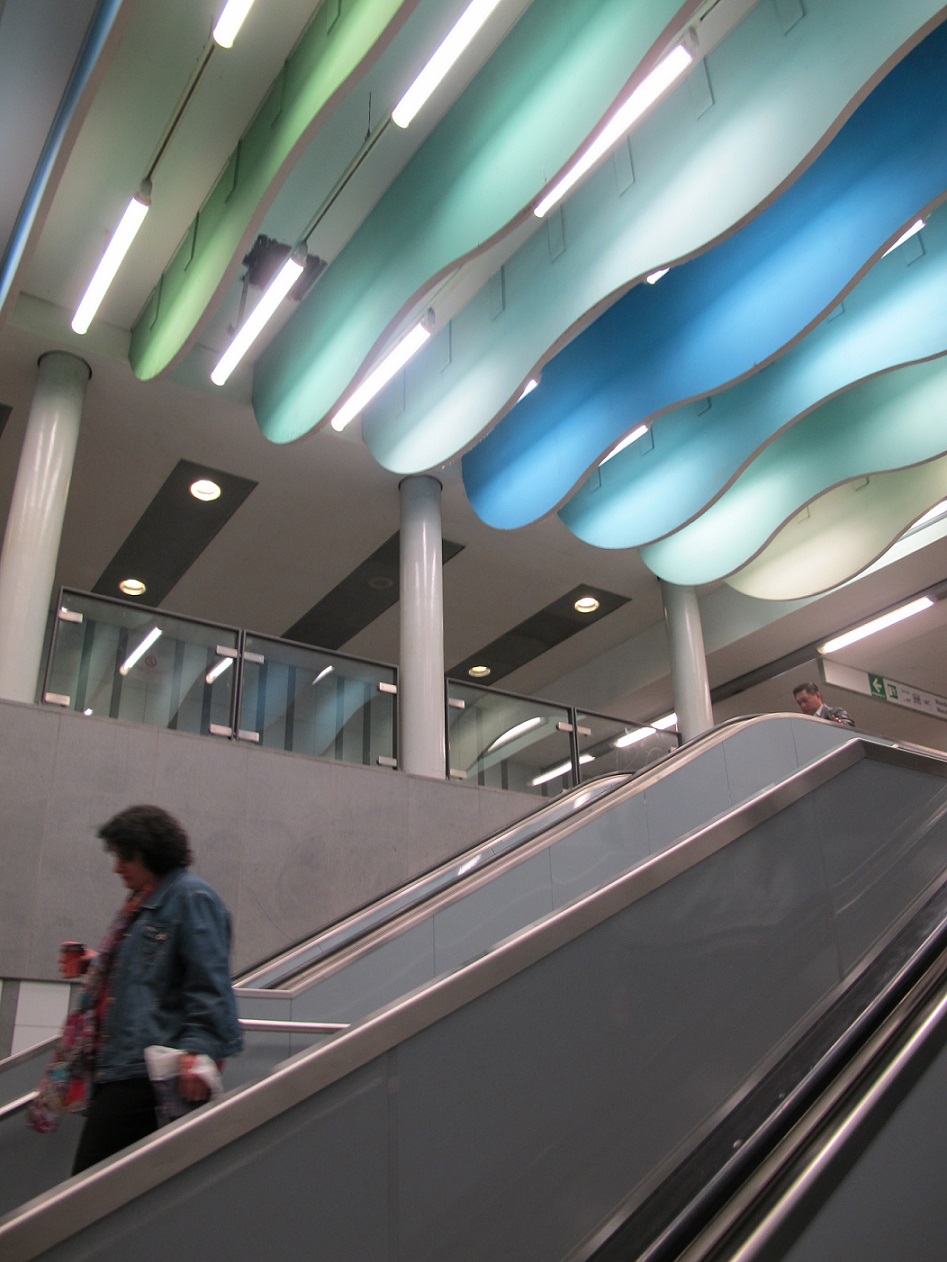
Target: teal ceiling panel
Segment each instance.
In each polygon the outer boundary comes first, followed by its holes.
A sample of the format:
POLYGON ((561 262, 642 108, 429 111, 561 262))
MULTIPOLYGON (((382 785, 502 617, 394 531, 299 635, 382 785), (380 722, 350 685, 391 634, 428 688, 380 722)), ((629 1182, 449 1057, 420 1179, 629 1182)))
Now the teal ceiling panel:
POLYGON ((512 407, 526 379, 632 284, 655 268, 699 253, 769 201, 784 182, 814 157, 839 120, 848 115, 887 63, 944 9, 936 0, 912 0, 896 5, 850 0, 812 0, 787 39, 768 2, 757 5, 706 58, 714 105, 707 109, 686 84, 660 104, 627 142, 572 195, 563 212, 564 249, 554 255, 545 229, 535 232, 502 267, 502 312, 485 289, 451 320, 449 370, 439 349, 424 349, 406 374, 404 386, 379 397, 364 413, 362 435, 378 462, 400 475, 435 468, 466 449, 512 407))
MULTIPOLYGON (((877 376, 829 400, 776 438, 705 513, 677 532, 641 550, 642 560, 661 578, 684 586, 716 581, 742 567, 768 544, 800 511, 825 492, 848 481, 925 463, 947 452, 947 358, 942 357, 877 376)), ((904 528, 896 520, 885 545, 904 528)), ((929 502, 916 505, 912 521, 930 506, 929 502)), ((876 552, 858 565, 857 570, 875 558, 876 552)), ((819 590, 836 584, 828 581, 819 590)))
POLYGON ((275 442, 290 442, 322 423, 370 356, 431 287, 459 261, 531 215, 531 204, 545 185, 567 162, 627 89, 698 9, 697 0, 601 0, 592 7, 568 0, 536 0, 415 155, 255 366, 253 404, 262 431, 275 442))
POLYGON ((635 444, 600 466, 560 511, 560 517, 580 539, 604 548, 640 547, 681 528, 714 501, 762 448, 801 415, 860 380, 890 369, 947 352, 947 211, 941 209, 913 242, 879 261, 864 280, 845 298, 844 306, 766 370, 707 400, 668 412, 654 421, 647 450, 635 444))
POLYGON ((289 59, 166 270, 132 332, 129 358, 135 375, 146 381, 164 371, 182 351, 224 282, 236 270, 299 149, 310 140, 337 93, 365 72, 393 30, 412 10, 419 0, 348 0, 337 12, 329 5, 322 6, 289 59))
POLYGON ((947 456, 917 467, 882 474, 863 484, 836 488, 810 505, 807 515, 786 527, 754 561, 727 581, 730 586, 757 599, 779 601, 804 598, 825 592, 857 576, 879 559, 924 512, 947 496, 947 456))
POLYGON ((932 32, 887 74, 845 123, 820 155, 774 203, 713 249, 673 269, 657 286, 637 285, 556 356, 544 369, 542 384, 464 457, 464 480, 470 502, 484 522, 510 529, 541 517, 559 505, 593 463, 638 422, 717 391, 770 363, 829 313, 910 217, 939 200, 947 187, 947 26, 932 32))

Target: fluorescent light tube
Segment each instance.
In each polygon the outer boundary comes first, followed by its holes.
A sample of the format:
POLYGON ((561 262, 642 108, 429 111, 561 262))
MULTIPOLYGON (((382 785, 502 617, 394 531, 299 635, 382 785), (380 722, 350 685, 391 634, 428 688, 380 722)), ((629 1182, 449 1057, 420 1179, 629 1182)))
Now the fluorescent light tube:
POLYGON ((676 728, 678 723, 678 717, 675 711, 651 721, 651 726, 660 730, 666 730, 676 728))
POLYGON ((401 129, 407 127, 461 55, 501 0, 473 0, 471 2, 398 103, 392 113, 392 119, 401 129))
POLYGON ((625 748, 642 741, 655 734, 656 730, 653 726, 644 726, 644 727, 631 731, 616 739, 613 743, 614 748, 625 748))
POLYGON ((312 686, 316 685, 330 674, 334 672, 334 665, 329 664, 322 669, 312 681, 312 686))
POLYGON ((211 381, 219 386, 225 383, 305 269, 305 252, 294 250, 286 260, 256 305, 211 373, 211 381))
POLYGON ((651 273, 646 276, 646 282, 650 285, 654 285, 668 273, 670 269, 669 267, 664 267, 651 273))
POLYGON ((538 379, 530 377, 527 381, 516 401, 517 403, 526 397, 538 387, 538 379))
POLYGON ((255 0, 229 0, 213 28, 213 39, 218 46, 225 48, 231 47, 252 5, 255 0))
POLYGON ((330 423, 333 429, 341 433, 348 424, 360 414, 371 400, 412 357, 431 336, 431 330, 422 320, 404 337, 345 401, 333 417, 330 423))
POLYGON ((536 716, 515 725, 496 738, 487 749, 488 753, 493 751, 512 741, 517 737, 529 731, 542 724, 543 720, 540 716, 536 716))
POLYGON ((642 437, 648 432, 648 428, 646 424, 641 424, 634 429, 609 452, 600 463, 600 467, 610 459, 642 437))
POLYGON ((926 221, 922 219, 918 219, 903 233, 896 240, 884 253, 881 257, 885 257, 921 231, 926 225, 926 221))
POLYGON ((151 184, 146 180, 130 202, 94 274, 73 318, 71 327, 78 334, 85 334, 110 286, 150 207, 151 184))
POLYGON ((934 603, 932 598, 924 596, 834 638, 819 647, 818 651, 822 654, 827 654, 841 649, 931 607, 934 603))
MULTIPOLYGON (((572 764, 569 760, 532 779, 530 782, 531 786, 536 787, 548 782, 571 771, 572 764)), ((585 754, 580 756, 579 763, 583 765, 591 762, 595 760, 593 755, 585 754)))
POLYGON ((947 498, 936 504, 917 521, 911 529, 916 530, 935 521, 947 512, 947 498))
POLYGON ((534 214, 541 218, 569 192, 572 188, 642 117, 646 112, 673 84, 693 62, 693 57, 683 43, 676 46, 644 79, 575 163, 540 201, 534 209, 534 214))
POLYGON ((225 657, 218 661, 215 665, 205 676, 205 681, 207 685, 212 685, 225 671, 231 667, 233 663, 233 658, 225 657))
POLYGON ((119 668, 119 675, 126 676, 133 667, 151 646, 162 634, 162 629, 154 627, 133 652, 119 668))

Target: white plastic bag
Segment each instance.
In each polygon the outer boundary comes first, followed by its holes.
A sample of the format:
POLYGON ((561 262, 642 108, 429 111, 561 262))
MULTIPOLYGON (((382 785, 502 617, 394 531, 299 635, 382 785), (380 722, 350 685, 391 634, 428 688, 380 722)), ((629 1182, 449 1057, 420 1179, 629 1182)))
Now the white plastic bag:
MULTIPOLYGON (((144 1048, 145 1063, 156 1095, 156 1108, 159 1124, 165 1124, 189 1112, 207 1101, 194 1101, 183 1099, 178 1088, 178 1071, 180 1058, 185 1051, 156 1045, 144 1048)), ((209 1100, 222 1091, 222 1080, 216 1064, 205 1054, 197 1054, 191 1070, 206 1082, 210 1090, 209 1100)))

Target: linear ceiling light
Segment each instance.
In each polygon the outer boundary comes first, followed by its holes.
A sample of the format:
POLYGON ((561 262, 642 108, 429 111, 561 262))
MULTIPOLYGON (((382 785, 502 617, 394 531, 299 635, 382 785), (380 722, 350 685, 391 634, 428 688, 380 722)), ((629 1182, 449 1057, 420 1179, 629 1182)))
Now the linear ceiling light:
POLYGON ((611 450, 600 462, 599 467, 618 454, 643 436, 648 432, 648 426, 643 423, 634 429, 611 450))
POLYGON ((655 734, 656 730, 653 726, 645 726, 640 728, 627 732, 613 742, 614 748, 625 748, 642 741, 655 734))
POLYGON ((509 728, 494 740, 488 747, 486 752, 491 752, 509 743, 520 736, 542 724, 543 720, 540 716, 535 716, 509 728))
POLYGON ((233 659, 229 657, 222 657, 216 664, 205 676, 205 681, 207 685, 211 685, 227 670, 233 665, 233 659))
POLYGON ((398 103, 392 113, 392 119, 400 128, 407 128, 413 119, 461 55, 501 0, 473 0, 471 2, 398 103))
POLYGON ((665 267, 656 270, 646 276, 646 282, 650 285, 654 285, 670 271, 670 267, 665 267))
POLYGON ((211 381, 218 386, 223 385, 247 352, 305 269, 306 253, 304 247, 297 247, 290 254, 256 305, 211 373, 211 381))
POLYGON ((213 39, 218 46, 225 48, 231 47, 252 5, 255 0, 228 0, 213 29, 213 39))
POLYGON ((682 42, 676 46, 646 77, 573 165, 534 208, 534 214, 541 218, 569 192, 572 188, 643 116, 686 70, 695 58, 682 42))
POLYGON ((149 210, 151 195, 151 183, 146 179, 129 204, 94 274, 73 318, 71 327, 78 334, 84 334, 88 329, 124 258, 149 210))
POLYGON ((921 231, 926 225, 925 219, 918 219, 887 248, 882 256, 885 257, 921 231))
MULTIPOLYGON (((570 772, 572 768, 571 759, 541 774, 530 781, 531 786, 537 787, 552 780, 570 772)), ((595 760, 594 756, 590 754, 584 754, 579 757, 579 762, 582 766, 595 760)))
POLYGON ((340 433, 363 411, 366 406, 409 360, 431 336, 431 327, 423 319, 404 337, 345 401, 331 419, 331 427, 340 433))
POLYGON ((162 635, 162 628, 154 627, 146 636, 139 645, 119 668, 119 674, 124 677, 128 673, 150 647, 162 635))
POLYGON ((839 650, 931 607, 935 603, 931 597, 925 596, 919 598, 832 639, 818 648, 819 653, 826 654, 839 650))

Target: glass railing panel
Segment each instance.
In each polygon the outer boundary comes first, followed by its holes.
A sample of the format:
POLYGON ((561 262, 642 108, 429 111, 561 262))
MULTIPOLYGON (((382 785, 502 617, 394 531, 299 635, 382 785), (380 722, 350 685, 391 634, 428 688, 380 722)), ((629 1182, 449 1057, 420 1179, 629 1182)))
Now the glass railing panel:
POLYGON ((237 630, 174 617, 152 609, 63 590, 61 594, 44 691, 44 701, 84 713, 199 734, 209 734, 213 726, 229 730, 232 723, 234 672, 230 664, 236 655, 239 636, 237 630))
POLYGON ((394 765, 396 754, 396 673, 395 668, 263 637, 246 636, 238 732, 242 738, 257 740, 262 746, 305 755, 365 765, 394 765))
POLYGON ((569 712, 567 708, 448 680, 448 733, 450 774, 480 785, 551 797, 574 785, 569 712))
POLYGON ((625 722, 604 716, 578 711, 576 717, 576 729, 580 767, 580 780, 584 781, 607 773, 622 772, 635 773, 662 759, 679 746, 678 733, 625 722))

